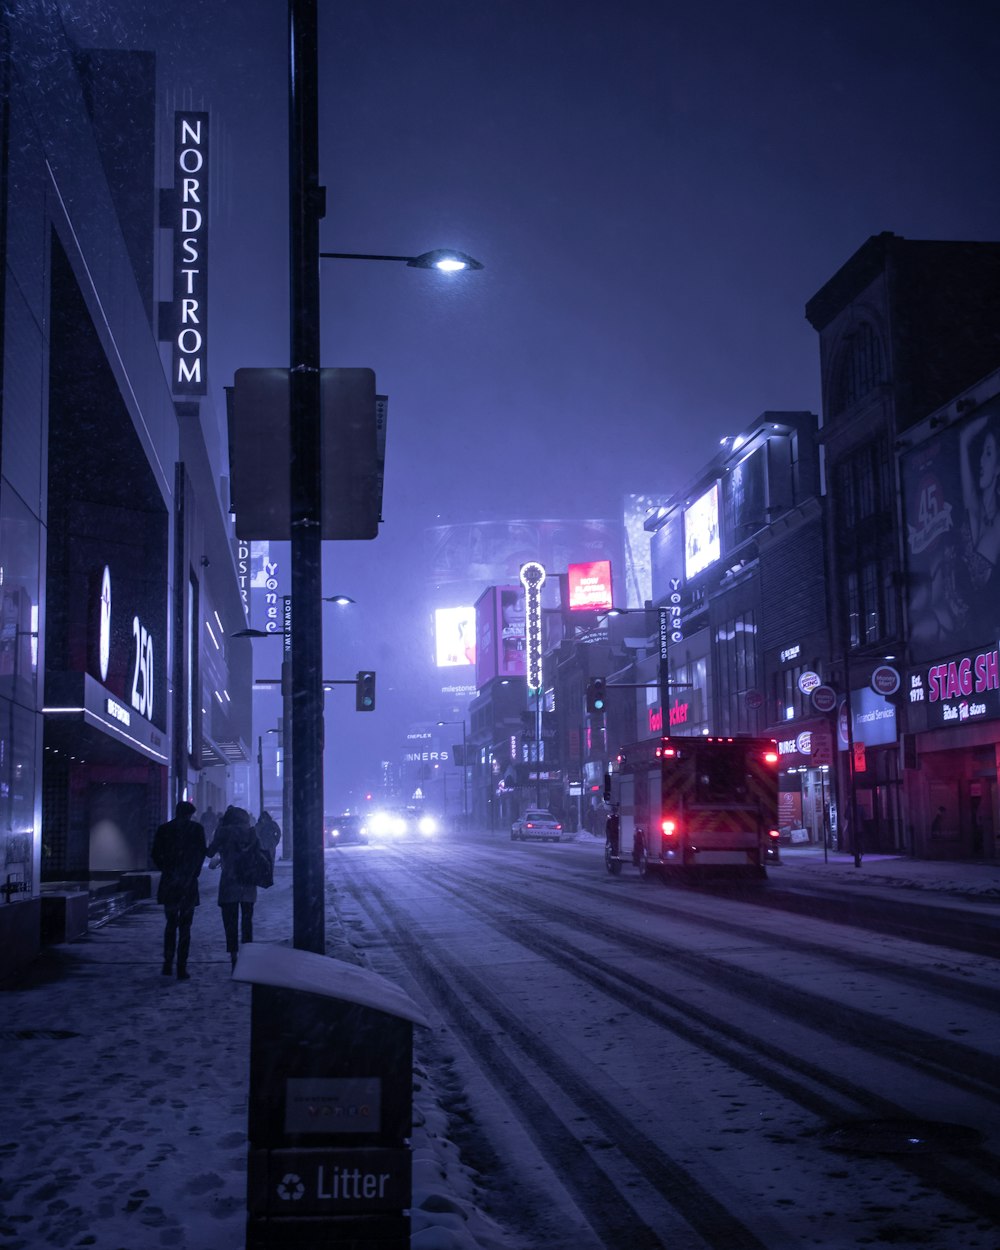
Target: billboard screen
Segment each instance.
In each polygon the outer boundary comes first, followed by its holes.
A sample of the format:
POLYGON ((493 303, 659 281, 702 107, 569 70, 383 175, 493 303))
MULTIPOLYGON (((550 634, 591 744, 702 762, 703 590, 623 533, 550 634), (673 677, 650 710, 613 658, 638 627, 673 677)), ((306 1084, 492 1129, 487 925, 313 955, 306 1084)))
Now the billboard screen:
POLYGON ((719 493, 718 482, 714 484, 684 511, 685 577, 690 579, 707 568, 721 557, 719 517, 719 493))
POLYGON ((470 606, 441 608, 435 610, 435 636, 436 664, 439 668, 476 664, 475 609, 470 606))
POLYGON ((581 564, 571 564, 567 567, 569 608, 572 611, 596 611, 609 610, 613 605, 611 571, 611 561, 604 560, 581 564))
MULTIPOLYGON (((521 565, 530 560, 538 560, 548 569, 564 570, 572 560, 598 561, 606 559, 621 565, 622 530, 621 521, 592 519, 577 521, 550 520, 490 522, 432 527, 427 533, 431 544, 430 575, 435 585, 441 587, 464 583, 484 589, 490 586, 505 586, 517 582, 521 565)), ((475 593, 467 596, 475 601, 475 593)))
POLYGON ((1000 400, 995 400, 900 457, 906 522, 908 612, 912 658, 916 663, 960 651, 971 651, 1000 637, 1000 592, 996 568, 1000 555, 1000 522, 998 518, 998 453, 1000 449, 1000 400))
POLYGON ((498 660, 498 648, 501 625, 499 609, 499 589, 491 586, 480 596, 475 605, 476 633, 476 687, 480 689, 497 676, 498 660))
POLYGON ((766 448, 759 448, 733 467, 726 475, 723 484, 723 503, 724 525, 728 549, 741 543, 762 527, 766 516, 766 448))
POLYGON ((626 495, 624 511, 625 575, 625 586, 624 595, 619 585, 619 604, 626 607, 642 607, 647 600, 654 597, 652 586, 651 534, 645 528, 645 522, 651 515, 668 507, 670 503, 670 497, 666 495, 643 495, 626 495))
POLYGON ((488 588, 477 601, 475 611, 477 645, 476 660, 476 686, 481 688, 494 678, 522 677, 526 675, 526 621, 524 587, 500 586, 488 588))
POLYGON ((652 584, 652 597, 654 601, 659 601, 682 588, 684 573, 682 519, 680 511, 675 511, 650 537, 652 584))

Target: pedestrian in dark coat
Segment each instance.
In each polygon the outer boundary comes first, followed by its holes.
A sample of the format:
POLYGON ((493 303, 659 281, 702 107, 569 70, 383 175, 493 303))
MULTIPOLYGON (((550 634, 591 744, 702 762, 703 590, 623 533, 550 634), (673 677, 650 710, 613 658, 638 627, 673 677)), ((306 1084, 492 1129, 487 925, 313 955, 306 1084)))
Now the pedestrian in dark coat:
POLYGON ((198 878, 207 854, 205 833, 202 825, 192 819, 196 809, 192 803, 183 800, 176 805, 174 819, 160 825, 155 834, 151 855, 154 864, 161 872, 156 901, 163 905, 165 913, 162 974, 171 976, 175 954, 177 980, 189 980, 187 969, 194 909, 200 902, 198 878))
POLYGON ((257 838, 261 845, 269 854, 273 865, 276 854, 276 849, 281 837, 281 830, 278 824, 267 811, 262 811, 256 825, 257 838))
POLYGON ((257 895, 257 886, 241 879, 238 870, 239 852, 257 843, 257 835, 249 813, 241 808, 229 806, 221 817, 208 851, 209 855, 218 857, 210 866, 221 865, 218 895, 218 904, 221 910, 227 950, 235 967, 240 941, 247 943, 253 941, 253 911, 257 895))

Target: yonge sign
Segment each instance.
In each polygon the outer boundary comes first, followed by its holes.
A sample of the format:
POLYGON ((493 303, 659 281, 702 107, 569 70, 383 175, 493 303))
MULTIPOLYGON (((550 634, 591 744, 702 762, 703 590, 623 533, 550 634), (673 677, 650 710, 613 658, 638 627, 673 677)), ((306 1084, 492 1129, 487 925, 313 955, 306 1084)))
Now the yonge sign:
POLYGON ((177 112, 175 116, 175 205, 173 261, 174 295, 172 350, 172 389, 175 394, 204 395, 207 388, 207 286, 208 112, 177 112))

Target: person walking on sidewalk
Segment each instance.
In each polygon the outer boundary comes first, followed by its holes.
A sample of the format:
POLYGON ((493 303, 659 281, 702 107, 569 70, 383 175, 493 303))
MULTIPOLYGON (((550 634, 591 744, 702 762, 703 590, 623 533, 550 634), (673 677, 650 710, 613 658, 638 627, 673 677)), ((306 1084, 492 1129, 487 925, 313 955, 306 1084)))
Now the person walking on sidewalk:
POLYGON ((245 944, 253 941, 253 912, 258 889, 241 870, 247 852, 258 844, 257 835, 249 813, 241 808, 229 806, 221 818, 207 853, 214 857, 209 867, 221 866, 218 894, 218 904, 221 910, 227 950, 235 968, 240 940, 245 944))
POLYGON ((258 840, 263 848, 268 852, 273 866, 276 855, 276 849, 281 837, 281 828, 266 810, 261 812, 260 816, 255 826, 258 840))
POLYGON ((160 825, 155 834, 151 855, 154 864, 161 874, 156 901, 163 905, 165 914, 162 974, 171 976, 175 956, 177 980, 189 980, 187 969, 194 909, 200 902, 198 879, 207 853, 205 832, 202 825, 192 819, 196 810, 192 802, 180 801, 176 806, 174 819, 160 825))

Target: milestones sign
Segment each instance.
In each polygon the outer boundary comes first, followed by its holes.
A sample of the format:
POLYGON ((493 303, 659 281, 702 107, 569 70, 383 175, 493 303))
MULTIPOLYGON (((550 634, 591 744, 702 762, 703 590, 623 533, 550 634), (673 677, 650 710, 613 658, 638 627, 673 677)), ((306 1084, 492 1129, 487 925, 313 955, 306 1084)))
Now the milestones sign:
POLYGON ((205 395, 207 387, 207 320, 208 112, 177 112, 175 116, 174 200, 175 204, 173 264, 174 290, 172 349, 172 390, 177 395, 205 395))

